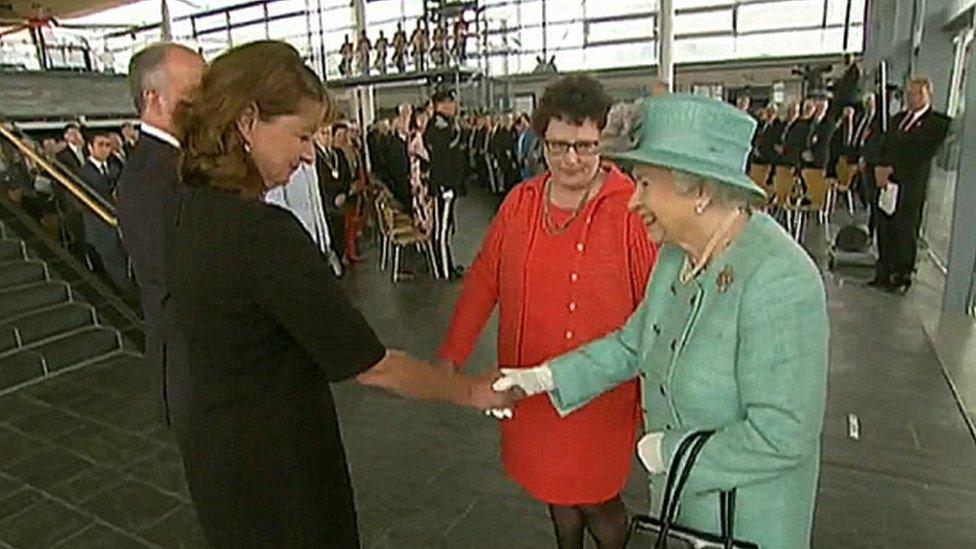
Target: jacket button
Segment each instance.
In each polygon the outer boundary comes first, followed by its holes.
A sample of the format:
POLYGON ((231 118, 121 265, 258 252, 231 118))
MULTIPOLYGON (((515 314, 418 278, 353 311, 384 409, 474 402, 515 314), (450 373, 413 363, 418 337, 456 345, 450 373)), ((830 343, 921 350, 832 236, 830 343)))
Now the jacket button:
POLYGON ((663 384, 659 386, 660 393, 662 396, 666 396, 666 389, 664 385, 663 384))
POLYGON ((672 340, 670 344, 671 351, 674 352, 676 349, 676 345, 677 341, 676 340, 672 340))
POLYGON ((575 302, 571 302, 568 306, 569 311, 571 312, 575 312, 577 308, 577 304, 575 302))
POLYGON ((676 288, 674 284, 672 283, 670 287, 670 290, 672 294, 676 294, 676 288))
POLYGON ((577 243, 576 247, 577 251, 581 253, 584 251, 584 247, 583 243, 577 243))
POLYGON ((690 304, 693 306, 695 304, 697 297, 698 296, 692 296, 690 299, 690 304))
POLYGON ((655 333, 655 334, 659 335, 661 332, 659 325, 655 324, 653 326, 653 330, 655 333))
POLYGON ((569 340, 573 339, 574 335, 575 334, 571 331, 566 331, 565 333, 565 337, 568 341, 569 340))
POLYGON ((578 276, 576 272, 570 274, 570 280, 573 282, 577 282, 578 280, 578 276))
POLYGON ((665 429, 668 430, 672 430, 673 428, 671 424, 669 423, 665 425, 665 429))

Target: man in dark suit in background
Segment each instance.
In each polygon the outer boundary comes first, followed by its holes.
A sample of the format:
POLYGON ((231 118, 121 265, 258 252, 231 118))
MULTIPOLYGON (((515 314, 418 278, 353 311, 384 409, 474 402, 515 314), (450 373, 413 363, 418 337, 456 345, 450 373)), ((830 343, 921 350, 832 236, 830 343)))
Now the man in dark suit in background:
POLYGON ((876 182, 874 169, 881 160, 881 144, 883 136, 881 119, 877 111, 876 99, 874 94, 869 94, 864 97, 862 111, 856 125, 855 138, 858 156, 858 168, 860 175, 858 191, 862 200, 868 207, 870 214, 868 226, 869 234, 873 239, 876 231, 878 216, 877 210, 879 189, 876 182))
MULTIPOLYGON (((81 209, 86 244, 85 257, 92 271, 106 275, 116 287, 126 295, 133 290, 127 274, 127 259, 120 242, 116 229, 98 216, 86 206, 81 209)), ((118 174, 111 164, 112 146, 110 135, 106 133, 97 133, 90 137, 88 145, 89 155, 79 174, 91 190, 103 204, 114 205, 114 193, 118 174)))
POLYGON ((845 159, 850 166, 855 166, 857 161, 857 150, 855 138, 856 126, 854 107, 847 106, 842 109, 840 119, 837 123, 830 142, 830 152, 826 171, 828 177, 838 178, 837 166, 841 158, 845 159))
POLYGON ((898 191, 894 213, 880 212, 878 228, 878 258, 875 277, 868 285, 891 291, 905 291, 911 286, 917 254, 917 241, 926 195, 932 160, 948 134, 950 120, 945 114, 933 112, 931 105, 931 82, 926 79, 912 79, 908 85, 908 110, 892 117, 881 145, 881 161, 876 171, 877 185, 884 190, 893 184, 898 191))
POLYGON ((178 105, 187 99, 198 86, 205 66, 202 57, 191 49, 172 43, 162 43, 147 47, 133 56, 129 66, 129 88, 141 119, 141 136, 118 181, 118 215, 123 243, 131 258, 139 286, 146 331, 146 354, 150 364, 159 371, 162 411, 166 423, 179 428, 181 408, 185 401, 185 363, 178 328, 169 318, 166 307, 168 292, 164 267, 165 236, 178 197, 180 144, 176 137, 173 116, 178 105))
POLYGON ((63 139, 66 146, 56 157, 59 163, 64 167, 76 175, 80 174, 81 168, 86 163, 87 153, 85 150, 85 141, 79 125, 75 123, 69 123, 65 128, 63 134, 63 139))
POLYGON ((398 109, 398 115, 393 124, 392 132, 387 137, 385 143, 383 181, 406 212, 412 212, 412 194, 410 178, 410 161, 408 153, 408 143, 410 139, 410 123, 412 115, 412 107, 408 104, 401 104, 398 109))
POLYGON ((341 152, 332 146, 333 131, 331 126, 323 126, 315 133, 316 151, 316 171, 319 182, 319 188, 329 230, 331 247, 338 258, 343 258, 345 250, 345 216, 344 209, 350 190, 352 175, 348 164, 341 152))

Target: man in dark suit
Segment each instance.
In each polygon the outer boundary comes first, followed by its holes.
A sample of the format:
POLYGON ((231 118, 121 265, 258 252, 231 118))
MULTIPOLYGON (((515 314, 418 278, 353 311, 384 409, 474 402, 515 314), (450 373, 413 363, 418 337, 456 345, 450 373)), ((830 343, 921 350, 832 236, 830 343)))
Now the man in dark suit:
POLYGON ((412 194, 410 178, 410 161, 408 153, 409 132, 412 113, 412 107, 408 104, 402 104, 398 110, 398 117, 394 120, 391 134, 386 138, 384 158, 385 164, 383 181, 406 212, 412 212, 412 194))
MULTIPOLYGON (((87 207, 82 207, 82 212, 85 240, 88 247, 85 251, 85 257, 89 266, 94 272, 107 275, 116 288, 126 294, 132 291, 132 286, 127 275, 127 259, 121 245, 116 229, 99 217, 87 207)), ((79 174, 89 188, 103 204, 113 205, 117 174, 111 165, 112 149, 111 139, 108 133, 95 133, 88 142, 89 155, 79 174)))
POLYGON ((840 119, 837 123, 830 142, 830 150, 827 168, 827 177, 838 177, 837 166, 842 157, 852 166, 856 165, 857 159, 857 150, 855 138, 856 129, 855 111, 853 107, 848 106, 843 108, 840 119))
POLYGON ((344 208, 349 194, 352 177, 351 171, 343 153, 332 145, 333 135, 333 130, 331 126, 324 126, 317 131, 315 136, 316 146, 316 172, 318 176, 321 196, 329 229, 331 246, 337 257, 343 258, 345 250, 345 217, 344 208))
POLYGON ((187 397, 184 353, 179 331, 166 308, 168 293, 164 267, 165 235, 172 218, 178 195, 180 144, 176 138, 173 117, 174 109, 198 87, 204 68, 204 62, 201 56, 188 48, 170 43, 149 46, 132 57, 129 68, 129 87, 141 119, 141 137, 130 155, 118 183, 118 214, 122 240, 131 258, 140 289, 146 336, 146 356, 160 375, 160 392, 163 415, 166 423, 178 428, 182 410, 187 397))
POLYGON ((810 123, 809 133, 805 149, 802 158, 804 167, 810 167, 820 169, 824 169, 828 164, 831 140, 836 127, 836 119, 829 110, 829 100, 825 97, 821 96, 814 99, 815 111, 810 123))
POLYGON ((65 143, 65 147, 56 157, 57 161, 64 167, 77 176, 80 172, 82 167, 85 163, 87 156, 85 149, 85 141, 79 125, 75 123, 69 123, 65 128, 63 134, 63 139, 65 143))
POLYGON ((858 156, 858 168, 860 176, 858 184, 858 193, 862 200, 868 207, 870 214, 868 226, 869 234, 873 239, 876 231, 878 216, 877 210, 879 189, 876 182, 874 169, 881 160, 881 144, 883 137, 881 119, 877 111, 876 99, 874 94, 867 94, 863 101, 863 109, 856 125, 855 139, 858 156))
POLYGON ((797 118, 787 122, 782 145, 783 152, 781 156, 783 164, 795 169, 799 168, 802 162, 801 156, 806 148, 813 123, 813 118, 816 111, 813 101, 807 99, 803 104, 802 114, 797 118))
POLYGON ((896 185, 897 197, 894 213, 880 212, 878 228, 878 258, 875 277, 868 285, 891 291, 905 291, 911 286, 917 253, 917 239, 926 196, 932 160, 948 133, 950 120, 945 114, 933 112, 931 105, 931 83, 926 79, 912 79, 908 86, 908 110, 892 117, 881 145, 881 161, 876 171, 878 187, 891 191, 890 185, 896 185))

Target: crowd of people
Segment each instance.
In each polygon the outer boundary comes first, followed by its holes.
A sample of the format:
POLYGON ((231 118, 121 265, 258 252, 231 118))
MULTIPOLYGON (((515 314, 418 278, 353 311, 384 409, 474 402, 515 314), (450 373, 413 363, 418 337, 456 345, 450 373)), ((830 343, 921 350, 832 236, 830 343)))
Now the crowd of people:
POLYGON ((131 263, 145 318, 147 359, 158 374, 163 418, 176 435, 189 488, 208 542, 215 547, 359 547, 355 505, 330 384, 345 379, 414 399, 440 400, 483 411, 501 420, 501 459, 509 476, 548 509, 559 548, 582 548, 588 531, 602 548, 624 547, 629 516, 620 498, 635 450, 649 477, 653 508, 712 541, 733 536, 768 549, 809 547, 815 504, 829 356, 829 328, 822 277, 806 251, 766 212, 767 194, 745 172, 750 161, 797 173, 811 167, 829 172, 841 161, 859 166, 865 186, 903 189, 894 209, 877 213, 881 257, 876 285, 905 284, 909 230, 916 231, 929 163, 945 132, 944 117, 931 111, 931 88, 923 79, 909 83, 907 109, 884 125, 870 96, 859 113, 848 100, 815 96, 780 113, 772 106, 749 116, 746 100, 738 108, 703 96, 663 93, 617 109, 599 82, 583 75, 551 82, 532 115, 460 114, 454 92, 439 89, 425 105, 405 105, 361 134, 356 124, 342 120, 326 88, 293 47, 281 42, 261 41, 232 48, 207 64, 196 52, 172 42, 151 46, 133 56, 128 74, 141 125, 116 135, 65 128, 62 144, 44 142, 44 150, 118 211, 119 231, 82 214, 70 237, 111 276, 126 276, 131 263), (335 280, 359 259, 357 241, 377 193, 386 193, 430 243, 432 276, 465 279, 451 321, 432 363, 386 348, 335 280), (456 228, 455 204, 478 184, 502 200, 473 264, 464 272, 453 260, 450 240, 456 228), (481 377, 462 374, 481 331, 498 308, 497 362, 481 377))

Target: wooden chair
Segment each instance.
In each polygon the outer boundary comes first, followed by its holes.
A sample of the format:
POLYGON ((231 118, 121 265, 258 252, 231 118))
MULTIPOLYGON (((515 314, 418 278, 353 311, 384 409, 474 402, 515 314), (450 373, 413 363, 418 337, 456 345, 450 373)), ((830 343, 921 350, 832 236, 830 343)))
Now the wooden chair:
POLYGON ((402 249, 409 246, 415 246, 420 249, 430 246, 429 235, 423 233, 416 227, 412 217, 393 206, 392 197, 388 190, 380 193, 376 200, 377 220, 382 236, 380 266, 381 270, 385 270, 387 264, 392 260, 392 271, 391 278, 393 283, 399 282, 401 276, 400 265, 402 249))
POLYGON ((793 236, 799 243, 803 240, 806 222, 812 214, 816 214, 819 221, 824 230, 825 237, 829 238, 827 213, 831 186, 831 182, 826 176, 823 168, 803 168, 800 173, 800 177, 806 186, 806 192, 797 196, 799 197, 788 202, 787 209, 790 213, 792 218, 790 225, 793 236))
POLYGON ((841 157, 838 161, 837 168, 837 179, 835 189, 829 209, 831 214, 836 206, 836 199, 840 194, 844 195, 847 202, 848 211, 852 216, 854 213, 854 209, 852 185, 855 176, 857 172, 857 166, 852 166, 845 157, 841 157))
POLYGON ((787 205, 796 185, 796 178, 791 167, 787 166, 777 166, 773 179, 772 186, 772 191, 774 198, 774 204, 779 207, 783 207, 787 205))
POLYGON ((751 164, 749 171, 749 176, 751 180, 763 189, 768 189, 768 184, 767 183, 769 174, 770 166, 766 164, 751 164))

